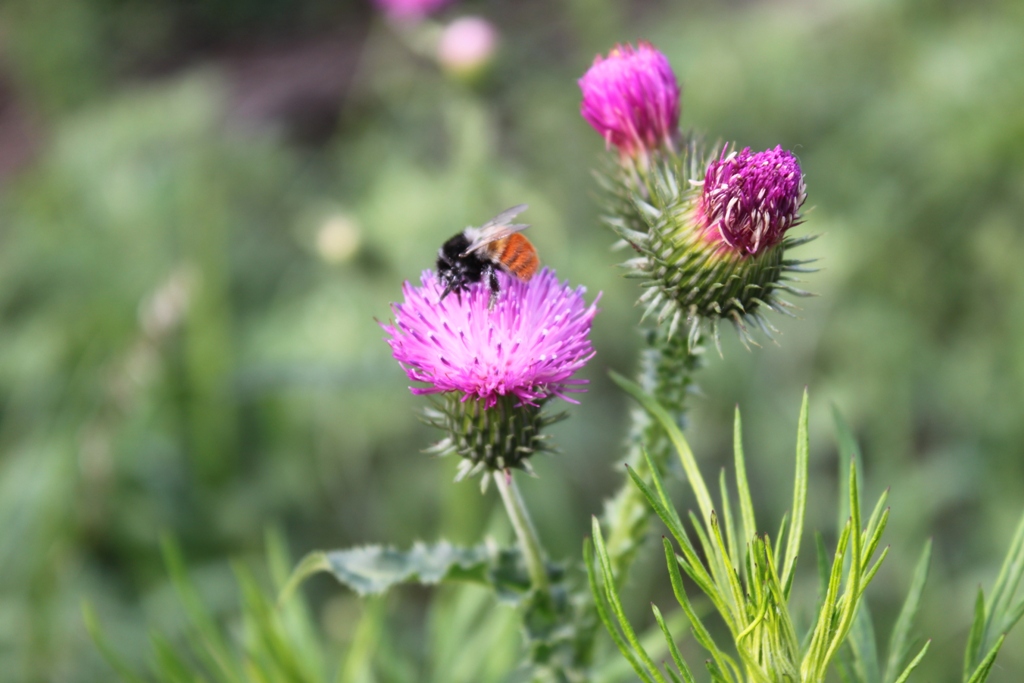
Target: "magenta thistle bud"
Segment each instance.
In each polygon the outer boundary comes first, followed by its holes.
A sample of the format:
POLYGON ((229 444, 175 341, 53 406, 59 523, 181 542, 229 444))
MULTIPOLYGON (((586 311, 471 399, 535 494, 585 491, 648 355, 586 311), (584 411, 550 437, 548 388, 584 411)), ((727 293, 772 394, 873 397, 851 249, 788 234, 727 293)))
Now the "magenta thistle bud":
POLYGON ((623 156, 633 157, 656 150, 663 145, 672 146, 680 115, 680 89, 667 58, 649 43, 641 41, 635 49, 630 44, 614 46, 606 58, 598 55, 589 69, 578 82, 583 96, 580 108, 581 115, 605 140, 609 147, 614 145, 623 156))
POLYGON ((709 163, 696 209, 698 223, 702 226, 702 235, 721 249, 747 255, 756 255, 780 243, 786 232, 797 222, 799 209, 805 200, 806 190, 799 163, 793 154, 778 147, 753 154, 748 147, 737 153, 724 148, 718 160, 709 163))
POLYGON ((806 270, 803 262, 786 258, 786 250, 811 239, 789 237, 786 232, 801 221, 799 210, 805 199, 804 177, 795 156, 779 147, 754 154, 748 148, 736 153, 728 148, 708 159, 691 139, 677 160, 665 159, 650 175, 651 198, 634 200, 643 218, 645 230, 632 229, 622 220, 612 226, 640 254, 626 263, 634 276, 647 280, 647 290, 640 299, 649 315, 656 314, 659 321, 667 321, 669 336, 686 320, 691 340, 697 339, 702 323, 709 321, 717 339, 717 323, 724 318, 735 323, 746 341, 753 341, 747 329, 750 322, 770 335, 773 328, 762 315, 765 309, 780 311, 791 305, 779 297, 780 293, 807 294, 791 286, 792 273, 806 270))
POLYGON ((456 452, 466 458, 460 476, 486 469, 528 468, 526 460, 534 451, 545 450, 540 430, 554 419, 540 415, 541 406, 554 396, 575 403, 568 394, 581 391, 586 380, 573 377, 595 354, 588 338, 597 303, 585 304, 583 287, 572 289, 545 268, 526 283, 500 272, 500 292, 492 309, 490 288, 477 282, 459 296, 441 297, 444 289, 433 272, 424 271, 420 287, 405 283, 403 303, 393 305, 394 324, 382 324, 394 355, 411 380, 425 385, 410 388, 414 394, 441 394, 441 401, 427 414, 428 422, 445 430, 448 437, 435 447, 439 453, 456 452))

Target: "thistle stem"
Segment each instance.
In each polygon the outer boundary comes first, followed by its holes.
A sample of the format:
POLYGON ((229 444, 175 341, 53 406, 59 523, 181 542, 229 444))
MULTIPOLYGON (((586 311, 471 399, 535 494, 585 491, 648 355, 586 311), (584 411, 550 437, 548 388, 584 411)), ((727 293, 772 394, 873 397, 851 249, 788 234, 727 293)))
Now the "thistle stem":
POLYGON ((501 471, 494 471, 493 476, 523 553, 532 585, 537 591, 548 592, 549 582, 544 560, 544 552, 535 529, 511 472, 501 471))

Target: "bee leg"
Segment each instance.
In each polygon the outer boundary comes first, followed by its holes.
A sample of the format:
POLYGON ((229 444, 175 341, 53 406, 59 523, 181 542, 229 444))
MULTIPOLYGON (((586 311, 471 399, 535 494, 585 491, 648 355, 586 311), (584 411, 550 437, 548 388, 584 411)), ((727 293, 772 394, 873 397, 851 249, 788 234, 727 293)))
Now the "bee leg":
POLYGON ((486 275, 490 290, 489 306, 489 310, 493 309, 498 297, 500 286, 496 271, 493 266, 488 265, 485 270, 486 275))

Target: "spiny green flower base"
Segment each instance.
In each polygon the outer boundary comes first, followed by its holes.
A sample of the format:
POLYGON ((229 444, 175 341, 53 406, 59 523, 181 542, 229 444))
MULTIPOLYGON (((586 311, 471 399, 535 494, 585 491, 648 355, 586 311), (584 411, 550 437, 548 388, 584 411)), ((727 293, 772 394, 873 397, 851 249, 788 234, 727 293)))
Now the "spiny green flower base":
POLYGON ((787 259, 784 252, 814 237, 788 238, 756 255, 726 252, 702 236, 696 211, 705 169, 710 159, 699 140, 689 137, 678 152, 664 150, 651 157, 647 168, 623 167, 599 176, 610 215, 604 221, 639 255, 623 263, 629 277, 643 279, 646 290, 638 301, 645 306, 644 317, 656 316, 660 326, 668 320, 668 336, 673 336, 685 322, 688 338, 695 342, 705 320, 718 344, 718 323, 724 319, 734 323, 746 343, 755 343, 749 329, 754 326, 770 337, 776 330, 763 316, 764 309, 785 313, 793 306, 779 296, 782 292, 805 297, 807 293, 792 286, 792 272, 807 272, 802 261, 787 259))
MULTIPOLYGON (((426 452, 441 455, 456 454, 462 457, 456 481, 478 474, 500 470, 521 469, 532 475, 534 471, 528 460, 536 452, 555 452, 548 444, 549 436, 542 433, 544 428, 567 417, 565 412, 552 415, 542 414, 543 402, 533 405, 520 404, 515 396, 501 396, 493 407, 485 409, 483 401, 471 400, 462 401, 460 394, 448 393, 432 400, 433 406, 425 411, 423 421, 444 431, 447 436, 426 452)), ((481 488, 486 489, 489 476, 482 478, 481 488)))

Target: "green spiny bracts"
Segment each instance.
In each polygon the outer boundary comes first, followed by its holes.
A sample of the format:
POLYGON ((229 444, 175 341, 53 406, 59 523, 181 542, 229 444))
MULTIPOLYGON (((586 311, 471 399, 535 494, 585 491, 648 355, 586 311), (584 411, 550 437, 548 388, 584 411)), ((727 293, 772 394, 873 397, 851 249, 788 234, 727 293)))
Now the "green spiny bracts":
MULTIPOLYGON (((566 417, 564 412, 552 415, 544 414, 542 410, 544 401, 534 405, 521 403, 517 397, 510 395, 499 396, 494 405, 488 408, 482 400, 461 400, 457 394, 447 393, 437 397, 432 401, 433 407, 425 410, 424 422, 445 431, 446 436, 426 452, 441 455, 456 454, 463 458, 459 466, 456 480, 491 471, 518 469, 534 474, 528 459, 537 452, 555 452, 548 442, 549 436, 542 433, 544 428, 566 417)), ((482 477, 482 487, 486 488, 489 476, 482 477)))
POLYGON ((794 156, 780 148, 755 154, 746 149, 738 153, 725 148, 720 155, 707 157, 696 140, 690 140, 680 155, 664 154, 645 176, 646 199, 635 193, 636 214, 643 217, 647 230, 635 230, 627 220, 613 220, 608 223, 640 255, 624 263, 631 277, 642 278, 646 289, 639 302, 645 306, 644 317, 655 316, 660 326, 667 325, 669 338, 685 323, 689 340, 695 342, 705 320, 709 323, 717 344, 719 322, 724 319, 734 323, 746 342, 753 342, 749 328, 754 325, 770 337, 775 328, 762 316, 766 309, 785 313, 792 306, 779 294, 807 295, 790 284, 794 272, 806 272, 805 262, 786 258, 787 250, 812 239, 788 237, 785 232, 801 221, 798 211, 805 198, 803 176, 794 156))

